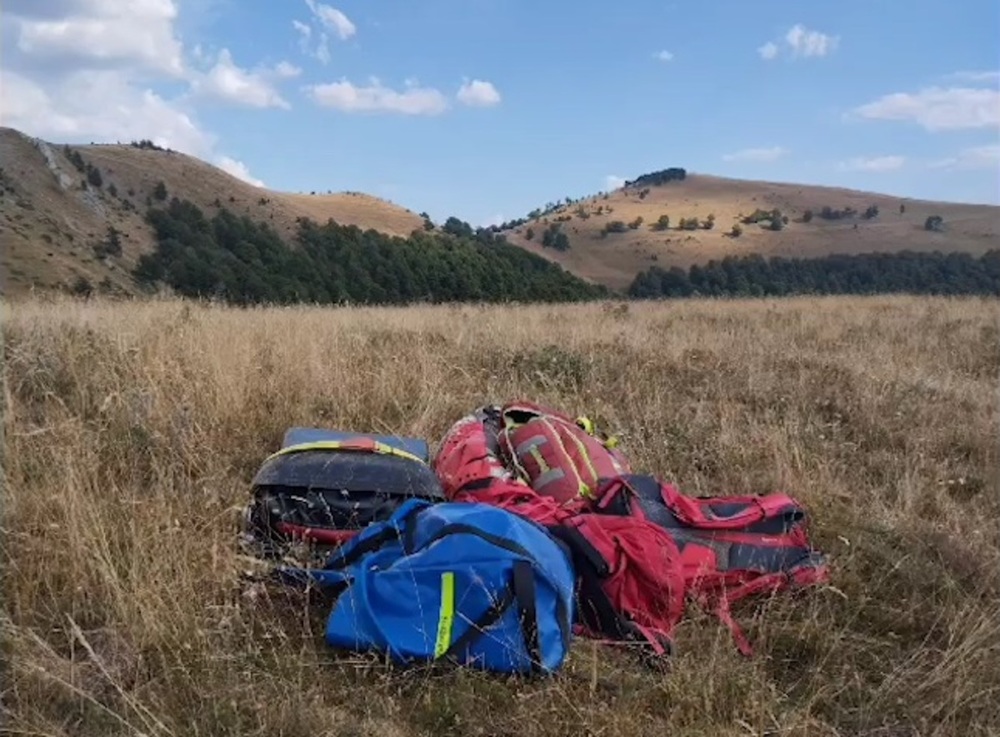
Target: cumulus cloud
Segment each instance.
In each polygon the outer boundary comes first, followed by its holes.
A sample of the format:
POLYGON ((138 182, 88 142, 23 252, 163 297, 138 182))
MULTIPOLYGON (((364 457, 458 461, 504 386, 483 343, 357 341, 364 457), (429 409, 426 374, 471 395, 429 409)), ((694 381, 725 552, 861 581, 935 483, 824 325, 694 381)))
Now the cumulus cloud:
POLYGON ((224 48, 219 53, 215 65, 205 74, 192 80, 192 92, 197 95, 242 106, 257 108, 277 108, 290 109, 290 105, 280 94, 274 86, 274 80, 296 76, 301 71, 287 62, 282 62, 272 69, 264 68, 253 71, 248 71, 236 65, 229 50, 224 48))
POLYGON ((622 188, 626 183, 626 178, 616 175, 606 175, 604 185, 605 190, 609 191, 622 188))
POLYGON ((765 60, 776 59, 783 47, 791 57, 824 57, 833 52, 839 45, 839 37, 829 35, 819 31, 809 29, 798 23, 790 28, 779 42, 769 41, 757 48, 758 54, 765 60))
POLYGON ((46 3, 7 3, 4 20, 16 35, 15 49, 38 62, 68 70, 79 68, 114 68, 121 65, 128 65, 177 77, 182 76, 184 69, 182 46, 174 27, 178 11, 174 0, 131 0, 127 4, 111 0, 62 0, 56 4, 49 3, 51 13, 47 13, 46 3))
POLYGON ((235 177, 256 187, 265 187, 264 182, 252 176, 244 163, 227 156, 220 156, 215 159, 215 165, 235 177))
POLYGON ((674 55, 672 52, 665 50, 661 50, 655 54, 654 53, 654 58, 662 62, 668 62, 674 59, 674 55))
POLYGON ((900 121, 914 123, 932 132, 1000 126, 1000 90, 993 88, 953 87, 949 88, 929 87, 913 93, 901 92, 888 94, 854 109, 853 114, 865 119, 889 121, 900 121))
POLYGON ((281 61, 275 66, 274 71, 277 76, 283 78, 291 78, 299 76, 303 70, 287 61, 281 61))
POLYGON ((779 146, 774 146, 770 147, 748 148, 732 153, 723 155, 722 159, 726 161, 737 162, 745 161, 754 162, 772 162, 784 156, 789 152, 786 148, 779 146))
POLYGON ((291 23, 299 38, 299 46, 302 53, 315 59, 327 65, 331 59, 328 31, 344 41, 356 34, 358 27, 341 11, 331 6, 311 0, 304 0, 310 12, 309 24, 295 18, 291 23))
POLYGON ((192 115, 150 90, 135 87, 126 73, 115 70, 83 70, 60 77, 47 79, 44 85, 18 73, 2 70, 0 74, 0 105, 4 111, 4 125, 13 127, 32 135, 56 141, 126 141, 147 138, 162 146, 203 157, 210 153, 216 140, 197 125, 192 115))
POLYGON ((802 24, 796 24, 786 33, 785 40, 792 51, 793 55, 809 57, 816 56, 825 56, 835 50, 839 43, 839 38, 818 31, 806 29, 802 24))
MULTIPOLYGON (((8 0, 4 9, 5 64, 0 73, 0 108, 3 112, 3 124, 54 142, 111 142, 144 139, 210 161, 220 160, 216 137, 199 124, 192 103, 200 98, 199 89, 231 94, 234 89, 243 91, 242 103, 279 104, 280 96, 251 84, 255 77, 236 66, 227 52, 221 53, 209 72, 198 71, 214 60, 197 46, 186 53, 177 28, 178 6, 176 0, 131 0, 126 4, 113 0, 52 0, 42 3, 25 0, 8 0), (170 98, 152 88, 158 82, 187 83, 191 93, 170 98)), ((256 74, 271 74, 273 78, 293 76, 291 65, 268 70, 257 70, 256 74)), ((240 174, 252 179, 243 164, 240 174)), ((233 167, 239 163, 229 158, 226 165, 233 167)))
POLYGON ((466 80, 458 90, 457 97, 458 101, 468 106, 483 107, 493 106, 499 104, 502 97, 491 82, 475 79, 470 82, 466 80))
POLYGON ((779 49, 775 43, 771 42, 768 42, 757 48, 758 53, 763 59, 768 60, 775 58, 777 56, 779 49))
POLYGON ((396 90, 382 85, 379 80, 372 78, 368 86, 357 86, 345 79, 338 82, 308 86, 306 91, 318 105, 350 113, 373 112, 384 112, 408 115, 436 115, 445 111, 448 107, 446 96, 437 89, 421 87, 412 82, 405 86, 403 90, 396 90))
POLYGON ((315 18, 326 28, 337 34, 341 40, 345 40, 356 33, 356 27, 343 12, 326 4, 318 3, 313 0, 306 0, 307 5, 315 18))
POLYGON ((897 155, 883 155, 885 156, 867 157, 856 157, 841 163, 840 168, 847 171, 861 171, 879 173, 897 170, 904 166, 906 161, 905 157, 897 155))

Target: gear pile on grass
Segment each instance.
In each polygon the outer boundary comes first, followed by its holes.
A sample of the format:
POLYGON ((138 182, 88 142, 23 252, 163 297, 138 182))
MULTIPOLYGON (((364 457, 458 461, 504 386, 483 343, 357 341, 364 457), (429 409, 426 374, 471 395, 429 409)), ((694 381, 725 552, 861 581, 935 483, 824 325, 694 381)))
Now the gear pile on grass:
POLYGON ((572 634, 635 647, 654 660, 674 651, 673 633, 691 602, 712 612, 729 628, 740 651, 750 656, 752 647, 730 611, 736 601, 825 582, 829 575, 827 558, 809 544, 804 507, 787 494, 693 497, 651 475, 635 471, 614 438, 598 433, 590 420, 525 401, 479 407, 447 431, 432 462, 424 440, 295 428, 286 435, 284 447, 265 461, 254 481, 254 498, 245 514, 244 541, 257 556, 286 559, 274 569, 282 582, 314 585, 335 596, 325 638, 331 645, 357 650, 379 650, 401 663, 446 660, 502 672, 550 672, 559 668, 568 651, 572 634), (314 555, 305 562, 288 557, 302 541, 314 555))

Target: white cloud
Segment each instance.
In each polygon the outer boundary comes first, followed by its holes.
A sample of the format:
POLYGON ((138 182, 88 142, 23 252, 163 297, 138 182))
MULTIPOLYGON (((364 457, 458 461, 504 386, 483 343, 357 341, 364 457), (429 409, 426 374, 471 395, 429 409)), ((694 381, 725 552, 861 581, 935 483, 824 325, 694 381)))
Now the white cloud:
POLYGON ((897 155, 886 155, 874 157, 856 157, 841 163, 840 169, 850 171, 862 171, 878 173, 897 170, 904 166, 906 161, 905 157, 897 155))
POLYGON ((293 27, 303 38, 306 42, 311 36, 311 27, 307 24, 293 18, 292 25, 293 27))
POLYGON ((821 32, 807 29, 800 24, 796 24, 786 33, 785 40, 795 56, 803 56, 807 57, 818 56, 825 56, 835 50, 839 43, 839 37, 830 36, 821 32))
POLYGON ((0 105, 4 112, 4 125, 56 142, 71 141, 127 141, 149 138, 159 145, 201 157, 208 156, 215 143, 214 137, 202 130, 194 121, 192 115, 176 107, 150 90, 139 89, 132 84, 127 74, 116 70, 84 70, 46 81, 45 86, 27 77, 5 70, 0 73, 0 105))
POLYGON ((774 59, 777 55, 779 50, 777 45, 772 42, 767 42, 758 48, 757 50, 759 54, 763 59, 768 60, 774 59))
MULTIPOLYGON (((829 55, 839 46, 839 37, 808 29, 801 24, 796 24, 790 28, 779 42, 783 43, 791 57, 821 57, 829 55)), ((775 59, 783 48, 773 41, 768 41, 757 49, 758 54, 765 60, 775 59)))
POLYGON ((224 171, 237 178, 254 186, 263 188, 265 183, 251 175, 247 166, 242 162, 227 156, 221 156, 215 159, 215 164, 224 171))
POLYGON ((253 72, 245 70, 236 65, 229 50, 224 48, 219 52, 216 64, 205 74, 192 80, 192 92, 200 96, 254 108, 268 108, 273 107, 289 109, 290 105, 274 87, 272 80, 297 75, 300 70, 286 62, 282 62, 273 69, 259 69, 253 72))
POLYGON ((627 180, 625 178, 615 175, 607 175, 605 178, 605 190, 610 191, 622 188, 625 184, 627 180))
POLYGON ((855 109, 853 114, 868 119, 913 122, 932 132, 949 130, 970 129, 1000 126, 1000 90, 989 88, 954 87, 950 88, 930 87, 915 93, 904 92, 889 94, 855 109))
POLYGON ((345 40, 355 35, 357 31, 356 25, 341 11, 331 6, 311 0, 305 0, 311 15, 310 24, 294 18, 291 24, 299 36, 299 46, 302 53, 316 59, 325 65, 331 61, 331 55, 327 30, 333 33, 342 40, 345 40))
POLYGON ((457 95, 458 101, 466 105, 478 107, 487 107, 499 104, 501 100, 501 96, 492 83, 476 79, 470 82, 466 81, 459 89, 457 95))
POLYGON ((402 92, 384 86, 376 79, 371 79, 368 87, 356 86, 345 79, 338 82, 310 86, 305 89, 318 104, 345 112, 386 112, 410 115, 435 115, 444 112, 448 107, 447 98, 435 88, 423 88, 409 84, 402 92))
POLYGON ((1000 144, 989 144, 981 146, 963 149, 954 156, 931 164, 931 168, 959 169, 963 170, 976 169, 991 169, 996 170, 1000 169, 1000 144))
MULTIPOLYGON (((220 160, 216 137, 198 123, 193 105, 207 85, 234 82, 247 83, 248 74, 234 65, 227 52, 220 54, 217 66, 207 73, 198 70, 212 60, 199 45, 186 52, 176 26, 178 11, 176 0, 52 0, 42 3, 25 0, 8 0, 4 9, 5 66, 0 72, 0 105, 4 125, 56 143, 131 141, 142 139, 210 161, 220 160), (187 82, 194 94, 171 98, 154 90, 153 84, 187 82)), ((259 97, 260 89, 243 86, 247 101, 275 103, 275 97, 259 97)), ((292 67, 257 71, 266 79, 289 75, 292 67)), ((252 179, 243 164, 240 174, 252 179)))
POLYGON ((324 26, 328 29, 335 32, 341 40, 345 40, 356 33, 356 26, 347 17, 342 11, 325 4, 315 2, 315 0, 306 0, 306 3, 312 13, 319 21, 324 26))
POLYGON ((749 148, 729 154, 722 155, 722 160, 737 162, 741 161, 762 162, 771 162, 776 160, 790 152, 782 146, 774 146, 772 147, 749 148))
POLYGON ((669 51, 665 50, 661 50, 653 56, 658 60, 664 62, 668 62, 674 59, 674 54, 669 51))
POLYGON ((321 32, 316 50, 312 55, 324 65, 329 63, 331 59, 327 35, 321 32))
POLYGON ((44 8, 28 6, 23 13, 17 7, 6 7, 4 23, 9 25, 17 36, 16 47, 22 54, 69 70, 94 67, 111 68, 124 64, 177 77, 184 73, 181 43, 175 33, 174 24, 178 11, 173 0, 132 0, 122 3, 111 0, 67 0, 59 3, 58 14, 43 15, 44 8))
POLYGON ((297 67, 289 62, 285 61, 282 61, 278 63, 274 69, 276 75, 282 78, 291 78, 299 76, 302 72, 301 68, 297 67))

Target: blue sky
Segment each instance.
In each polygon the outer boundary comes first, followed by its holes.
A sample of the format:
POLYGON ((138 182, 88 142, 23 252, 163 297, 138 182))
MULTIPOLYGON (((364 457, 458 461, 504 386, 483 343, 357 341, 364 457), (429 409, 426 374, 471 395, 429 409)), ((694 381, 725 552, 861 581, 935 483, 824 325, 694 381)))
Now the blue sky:
POLYGON ((482 0, 7 0, 5 6, 0 123, 59 142, 150 139, 204 158, 247 180, 285 191, 367 191, 442 220, 452 213, 477 225, 520 216, 546 201, 595 193, 644 172, 670 166, 724 176, 845 186, 915 197, 1000 204, 1000 5, 994 0, 761 1, 571 3, 482 0))

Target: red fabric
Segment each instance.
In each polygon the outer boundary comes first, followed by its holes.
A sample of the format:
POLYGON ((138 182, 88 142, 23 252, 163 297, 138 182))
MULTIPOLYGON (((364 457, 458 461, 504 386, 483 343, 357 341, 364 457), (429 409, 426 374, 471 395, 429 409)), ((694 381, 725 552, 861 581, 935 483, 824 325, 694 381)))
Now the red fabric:
POLYGON ((587 513, 580 513, 563 523, 578 529, 611 565, 611 573, 601 586, 617 611, 624 614, 641 628, 648 631, 647 638, 654 643, 653 634, 663 639, 670 639, 674 629, 683 616, 685 587, 680 554, 674 541, 664 529, 642 519, 587 513))
POLYGON ((279 531, 291 537, 306 540, 314 540, 321 543, 331 545, 340 545, 354 537, 360 531, 356 530, 337 530, 321 528, 314 528, 285 522, 281 522, 276 525, 279 531))
MULTIPOLYGON (((647 519, 619 468, 602 467, 604 480, 593 501, 578 496, 575 476, 567 472, 574 493, 541 494, 512 474, 501 459, 493 455, 484 423, 474 413, 451 427, 433 464, 451 500, 492 504, 547 526, 574 526, 608 563, 612 573, 600 583, 613 608, 645 633, 655 652, 663 652, 657 641, 668 641, 685 608, 685 600, 691 600, 711 611, 730 629, 740 651, 749 656, 752 648, 730 612, 731 604, 748 596, 827 581, 828 573, 825 561, 807 556, 811 549, 804 525, 796 524, 784 534, 769 535, 748 531, 749 527, 799 505, 789 496, 777 493, 768 495, 697 498, 684 495, 673 485, 659 482, 663 502, 686 527, 674 532, 647 519), (746 569, 724 570, 712 545, 719 542, 765 547, 788 546, 804 550, 803 563, 796 568, 772 572, 746 569), (719 518, 708 505, 718 503, 743 505, 732 517, 719 518), (608 506, 622 493, 627 503, 628 514, 609 513, 608 506)), ((586 433, 564 414, 525 401, 505 406, 504 412, 545 414, 561 432, 570 432, 566 424, 607 453, 600 441, 586 433)), ((506 441, 501 431, 500 447, 515 448, 534 434, 545 432, 551 446, 555 445, 546 424, 519 427, 506 441)), ((520 460, 532 478, 542 470, 528 465, 527 458, 520 460)), ((559 460, 578 468, 578 457, 559 460)), ((555 456, 545 456, 550 468, 557 464, 555 456)), ((582 630, 589 636, 602 636, 582 630)))
POLYGON ((496 506, 534 521, 545 526, 565 523, 579 513, 579 506, 569 505, 562 505, 554 499, 540 495, 525 484, 506 480, 494 480, 489 486, 461 492, 454 497, 453 501, 484 503, 496 506))
POLYGON ((432 467, 441 482, 445 496, 451 500, 464 488, 472 484, 489 482, 495 479, 509 479, 513 484, 514 476, 490 450, 485 426, 480 416, 474 412, 456 422, 449 430, 443 439, 440 449, 434 459, 432 467))
POLYGON ((506 458, 514 462, 537 492, 564 502, 583 496, 594 496, 602 479, 616 477, 630 470, 624 457, 608 448, 600 439, 589 434, 574 421, 561 412, 529 402, 517 402, 505 405, 502 411, 504 420, 510 419, 521 423, 502 429, 499 434, 499 448, 506 458), (533 439, 538 443, 534 450, 518 450, 532 444, 533 439), (553 471, 562 471, 561 477, 548 480, 553 471))

